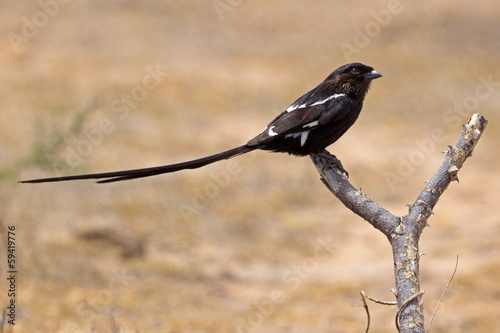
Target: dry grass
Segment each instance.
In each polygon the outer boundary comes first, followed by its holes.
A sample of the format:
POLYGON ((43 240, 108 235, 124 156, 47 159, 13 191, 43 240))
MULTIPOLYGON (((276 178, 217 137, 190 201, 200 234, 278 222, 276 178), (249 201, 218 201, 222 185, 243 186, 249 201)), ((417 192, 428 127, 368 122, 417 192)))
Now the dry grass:
MULTIPOLYGON (((260 131, 271 118, 337 67, 348 62, 338 45, 343 42, 354 44, 356 26, 362 29, 374 19, 370 12, 387 9, 387 1, 360 3, 243 1, 220 20, 212 2, 105 2, 80 1, 67 3, 16 53, 6 36, 10 31, 21 35, 24 16, 29 20, 41 10, 38 3, 7 2, 0 4, 3 38, 0 42, 1 101, 0 134, 2 222, 17 227, 19 287, 16 332, 136 332, 248 332, 253 325, 255 332, 360 332, 365 326, 365 314, 358 294, 362 289, 375 298, 390 300, 393 283, 390 247, 382 235, 343 207, 320 183, 310 160, 258 152, 194 171, 104 186, 88 182, 30 185, 15 184, 20 179, 54 175, 58 171, 69 174, 85 171, 102 171, 148 166, 185 160, 239 145, 260 131), (115 101, 140 86, 149 66, 168 73, 159 85, 121 119, 115 101), (89 147, 88 133, 94 133, 104 119, 109 119, 114 128, 89 147), (91 150, 76 163, 66 160, 68 151, 84 145, 91 150), (333 245, 323 261, 314 260, 320 237, 333 245), (217 185, 212 175, 231 172, 227 184, 217 185), (196 212, 188 215, 182 207, 199 204, 196 212)), ((491 332, 500 325, 497 313, 500 246, 498 157, 498 86, 455 121, 447 120, 445 112, 475 93, 480 77, 500 81, 499 58, 500 5, 488 1, 470 2, 445 0, 435 3, 401 1, 402 10, 352 59, 370 64, 385 75, 374 83, 358 123, 332 149, 350 172, 353 183, 394 213, 403 214, 440 162, 447 145, 454 143, 462 125, 473 111, 483 112, 490 123, 474 155, 460 173, 460 184, 454 183, 441 199, 421 240, 421 270, 428 319, 453 270, 456 254, 461 255, 458 273, 433 322, 433 332, 491 332), (417 151, 437 127, 446 139, 431 146, 412 174, 391 187, 384 176, 387 172, 398 173, 399 162, 417 151)), ((371 305, 373 333, 392 331, 395 310, 371 305)), ((6 281, 2 278, 0 298, 6 305, 6 281)))

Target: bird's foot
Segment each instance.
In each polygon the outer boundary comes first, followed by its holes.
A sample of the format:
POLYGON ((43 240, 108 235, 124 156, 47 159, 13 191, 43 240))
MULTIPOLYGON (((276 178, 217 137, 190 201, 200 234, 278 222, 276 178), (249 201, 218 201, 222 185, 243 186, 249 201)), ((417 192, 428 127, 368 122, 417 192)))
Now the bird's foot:
POLYGON ((325 166, 329 168, 335 167, 339 170, 341 174, 347 178, 349 178, 349 174, 344 168, 341 162, 336 156, 331 154, 326 150, 324 150, 324 151, 320 153, 314 154, 314 157, 319 158, 323 161, 329 165, 325 166))

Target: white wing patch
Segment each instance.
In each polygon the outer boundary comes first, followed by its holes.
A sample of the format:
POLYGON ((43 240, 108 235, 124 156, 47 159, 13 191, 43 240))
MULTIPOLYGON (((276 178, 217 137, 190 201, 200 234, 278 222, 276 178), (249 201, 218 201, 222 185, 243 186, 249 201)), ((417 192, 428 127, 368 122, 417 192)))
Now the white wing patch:
POLYGON ((299 108, 303 108, 303 107, 319 105, 327 102, 331 100, 346 95, 341 93, 342 94, 335 94, 324 99, 316 102, 310 105, 307 105, 306 103, 299 105, 297 105, 293 104, 286 109, 286 112, 291 112, 299 108))
POLYGON ((307 139, 310 132, 311 131, 303 131, 305 132, 301 132, 301 139, 300 141, 301 147, 304 146, 305 143, 307 139))
POLYGON ((271 136, 275 136, 279 134, 275 132, 274 133, 273 128, 276 126, 271 126, 268 131, 268 135, 271 136))
POLYGON ((302 132, 285 135, 284 139, 285 138, 296 138, 300 137, 300 142, 301 146, 305 146, 304 145, 307 139, 310 132, 311 131, 304 131, 302 132))
POLYGON ((322 104, 333 99, 335 99, 342 96, 345 96, 345 94, 341 94, 343 93, 339 94, 335 94, 321 101, 316 102, 311 105, 312 106, 313 106, 317 105, 322 104))
POLYGON ((303 125, 303 128, 310 127, 310 128, 313 127, 317 126, 319 123, 319 121, 313 121, 313 122, 303 125))
POLYGON ((301 105, 293 105, 289 106, 286 110, 286 112, 290 112, 293 111, 298 108, 304 107, 307 105, 303 104, 301 105))
MULTIPOLYGON (((300 132, 288 134, 283 137, 285 138, 296 138, 300 137, 300 146, 304 146, 308 138, 311 129, 319 125, 319 121, 317 120, 306 124, 301 127, 306 128, 311 128, 308 130, 300 132)), ((305 103, 299 105, 293 104, 287 108, 286 112, 291 112, 297 109, 305 107, 319 105, 327 102, 333 99, 344 96, 346 95, 341 93, 342 94, 335 94, 324 99, 309 105, 305 103)), ((271 130, 276 126, 273 126, 269 128, 268 135, 270 136, 274 136, 279 134, 271 130)))

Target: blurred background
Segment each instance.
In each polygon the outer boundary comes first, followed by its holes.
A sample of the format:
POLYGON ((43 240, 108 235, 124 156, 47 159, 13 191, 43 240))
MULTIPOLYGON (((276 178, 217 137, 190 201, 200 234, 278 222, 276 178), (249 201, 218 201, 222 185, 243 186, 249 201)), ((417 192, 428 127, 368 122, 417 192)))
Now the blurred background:
MULTIPOLYGON (((490 122, 475 151, 459 173, 460 183, 454 182, 443 195, 421 237, 421 287, 424 291, 426 325, 459 257, 458 271, 433 321, 432 332, 492 332, 499 326, 500 230, 498 207, 500 181, 497 177, 500 87, 500 3, 488 1, 295 1, 94 1, 40 0, 1 2, 2 38, 0 42, 0 158, 1 223, 16 227, 16 332, 363 332, 367 318, 358 293, 362 290, 376 299, 391 301, 394 282, 391 248, 383 235, 342 205, 322 184, 310 159, 258 152, 196 170, 106 185, 85 181, 42 184, 16 184, 18 180, 88 172, 100 172, 160 165, 204 156, 241 145, 260 132, 270 120, 341 65, 358 60, 373 67, 385 76, 373 82, 360 118, 350 131, 329 149, 342 160, 353 184, 394 214, 403 215, 443 160, 442 152, 455 143, 463 125, 474 112, 481 112, 490 122)), ((395 307, 370 304, 372 319, 370 333, 394 331, 395 307)), ((0 278, 0 299, 4 307, 9 303, 7 279, 0 278)), ((6 278, 6 254, 1 254, 0 265, 6 278)))

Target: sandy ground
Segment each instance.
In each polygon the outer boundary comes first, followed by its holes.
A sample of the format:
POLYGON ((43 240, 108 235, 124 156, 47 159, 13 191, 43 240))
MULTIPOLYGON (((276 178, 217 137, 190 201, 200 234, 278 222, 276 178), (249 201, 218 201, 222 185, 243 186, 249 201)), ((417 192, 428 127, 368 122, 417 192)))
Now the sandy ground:
MULTIPOLYGON (((392 301, 393 269, 390 246, 383 235, 344 207, 321 183, 310 159, 258 152, 197 170, 102 186, 89 181, 31 185, 15 183, 21 179, 152 166, 203 156, 240 145, 255 135, 279 112, 326 77, 336 67, 355 60, 376 67, 385 77, 374 81, 359 121, 331 150, 342 160, 354 185, 395 214, 403 215, 444 158, 442 152, 457 140, 462 125, 475 112, 482 112, 490 123, 473 156, 459 173, 460 183, 453 183, 441 198, 421 238, 421 278, 427 322, 452 273, 458 255, 459 269, 433 321, 432 332, 493 332, 499 327, 500 227, 498 209, 500 181, 497 177, 500 87, 500 4, 489 1, 372 1, 368 2, 314 1, 140 1, 45 1, 1 2, 0 83, 0 158, 1 222, 16 229, 15 332, 363 332, 367 320, 358 294, 361 290, 378 299, 392 301)), ((372 319, 370 332, 394 332, 395 307, 370 304, 372 319)), ((2 306, 10 305, 7 254, 0 256, 0 298, 2 306)))

